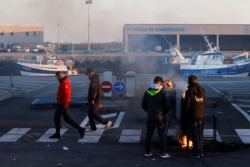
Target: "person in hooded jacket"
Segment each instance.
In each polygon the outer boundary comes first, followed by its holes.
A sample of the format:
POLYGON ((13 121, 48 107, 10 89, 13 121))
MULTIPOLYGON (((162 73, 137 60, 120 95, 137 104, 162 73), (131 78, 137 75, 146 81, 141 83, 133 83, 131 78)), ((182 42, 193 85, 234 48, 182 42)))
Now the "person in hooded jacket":
POLYGON ((206 99, 205 90, 198 82, 197 76, 191 74, 188 78, 188 88, 186 92, 185 93, 185 98, 184 96, 185 104, 186 115, 185 117, 187 120, 188 132, 193 142, 193 157, 196 158, 201 158, 202 155, 203 157, 203 143, 202 145, 203 131, 204 115, 205 105, 206 99))
POLYGON ((94 69, 90 68, 88 69, 87 70, 86 75, 88 75, 90 81, 88 91, 88 115, 90 126, 90 130, 95 131, 97 130, 96 126, 95 121, 96 120, 101 123, 104 124, 106 129, 111 127, 112 123, 112 122, 106 119, 105 119, 97 113, 97 111, 98 109, 103 110, 104 108, 102 104, 101 103, 101 94, 100 92, 101 88, 99 76, 94 69))
POLYGON ((57 103, 55 111, 54 118, 55 127, 56 131, 55 134, 52 135, 48 138, 56 138, 60 139, 61 137, 60 135, 61 121, 60 119, 62 115, 64 119, 68 124, 69 124, 78 130, 79 134, 80 134, 80 138, 83 138, 85 134, 85 128, 80 127, 80 125, 79 125, 70 117, 69 110, 71 99, 71 84, 70 79, 66 76, 65 76, 63 72, 59 71, 56 72, 56 77, 59 82, 59 84, 57 94, 57 103))
POLYGON ((141 106, 147 114, 146 129, 145 149, 145 153, 144 155, 145 157, 149 157, 153 155, 152 153, 151 142, 155 127, 156 129, 157 127, 158 133, 159 141, 161 149, 161 153, 160 157, 163 158, 167 158, 171 157, 166 151, 165 133, 166 127, 166 115, 169 109, 170 105, 170 101, 168 96, 165 90, 162 85, 163 85, 163 81, 162 77, 158 76, 157 75, 154 79, 154 83, 145 91, 142 101, 141 106))

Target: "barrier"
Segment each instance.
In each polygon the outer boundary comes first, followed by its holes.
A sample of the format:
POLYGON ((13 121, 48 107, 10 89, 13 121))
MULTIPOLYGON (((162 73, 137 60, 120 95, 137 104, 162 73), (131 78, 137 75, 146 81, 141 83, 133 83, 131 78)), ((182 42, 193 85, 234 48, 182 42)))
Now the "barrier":
POLYGON ((135 97, 135 86, 136 88, 135 84, 136 86, 135 79, 135 72, 133 71, 129 71, 127 72, 126 73, 126 97, 135 97))

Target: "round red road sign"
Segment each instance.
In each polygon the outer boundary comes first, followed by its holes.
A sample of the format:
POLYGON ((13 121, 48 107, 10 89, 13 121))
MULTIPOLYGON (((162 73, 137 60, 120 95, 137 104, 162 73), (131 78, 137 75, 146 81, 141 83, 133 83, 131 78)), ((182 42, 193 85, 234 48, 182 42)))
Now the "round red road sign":
POLYGON ((105 93, 107 93, 111 91, 112 89, 112 83, 108 81, 103 81, 101 84, 101 90, 105 93))

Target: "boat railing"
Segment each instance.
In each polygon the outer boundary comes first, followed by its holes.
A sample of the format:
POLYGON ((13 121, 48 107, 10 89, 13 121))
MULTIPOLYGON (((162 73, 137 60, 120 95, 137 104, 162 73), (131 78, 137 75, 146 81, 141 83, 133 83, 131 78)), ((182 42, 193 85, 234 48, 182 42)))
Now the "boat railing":
POLYGON ((42 61, 35 60, 25 59, 19 59, 18 62, 22 63, 35 64, 43 64, 42 61))
POLYGON ((238 55, 232 58, 235 60, 240 59, 249 59, 249 53, 248 52, 244 52, 244 53, 238 55))

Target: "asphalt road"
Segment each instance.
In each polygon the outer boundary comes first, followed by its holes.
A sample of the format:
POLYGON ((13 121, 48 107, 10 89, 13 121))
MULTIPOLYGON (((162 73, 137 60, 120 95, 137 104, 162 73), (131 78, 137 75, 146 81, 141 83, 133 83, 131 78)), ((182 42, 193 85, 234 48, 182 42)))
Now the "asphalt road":
MULTIPOLYGON (((205 155, 203 159, 192 159, 187 151, 181 148, 178 143, 179 135, 179 111, 176 115, 177 119, 172 119, 169 130, 167 141, 168 150, 172 157, 168 159, 160 159, 159 154, 157 140, 157 133, 154 137, 154 156, 150 158, 144 158, 145 121, 146 115, 140 107, 141 95, 151 80, 152 76, 137 76, 136 85, 136 97, 132 98, 127 98, 122 95, 113 94, 115 98, 105 98, 104 103, 109 109, 99 113, 113 121, 113 126, 109 129, 105 131, 102 125, 98 125, 98 132, 88 132, 83 139, 79 140, 79 135, 77 131, 68 125, 62 119, 62 125, 64 133, 61 140, 55 141, 48 140, 48 134, 53 133, 54 128, 53 119, 54 109, 50 106, 42 108, 31 107, 31 104, 34 99, 42 97, 55 97, 57 86, 57 82, 54 77, 13 77, 14 88, 23 89, 25 93, 0 102, 0 166, 23 166, 30 167, 70 166, 89 166, 93 167, 108 166, 196 166, 228 166, 249 165, 249 160, 250 150, 249 143, 250 137, 249 132, 248 107, 246 104, 242 107, 242 102, 248 101, 248 97, 243 95, 248 93, 249 78, 236 80, 229 78, 224 79, 212 78, 200 78, 200 82, 205 88, 207 93, 208 99, 215 106, 207 106, 206 109, 205 135, 204 142, 205 155), (213 139, 213 116, 217 119, 216 140, 213 139), (230 93, 226 95, 220 94, 222 88, 230 93), (228 96, 238 97, 232 101, 228 101, 228 96), (241 90, 240 97, 234 90, 241 90), (239 107, 243 112, 240 112, 235 105, 239 107)), ((73 97, 84 101, 86 97, 88 80, 83 76, 78 77, 72 77, 73 97)), ((80 124, 84 126, 88 126, 87 113, 86 108, 79 106, 73 106, 71 109, 71 115, 80 124)), ((185 78, 174 78, 177 88, 177 100, 179 106, 179 95, 185 85, 185 78)), ((9 78, 0 78, 1 84, 0 92, 9 89, 9 78)))

